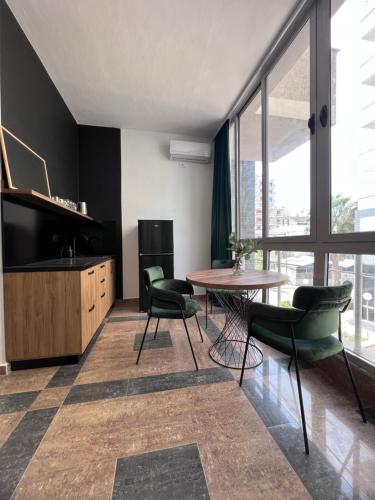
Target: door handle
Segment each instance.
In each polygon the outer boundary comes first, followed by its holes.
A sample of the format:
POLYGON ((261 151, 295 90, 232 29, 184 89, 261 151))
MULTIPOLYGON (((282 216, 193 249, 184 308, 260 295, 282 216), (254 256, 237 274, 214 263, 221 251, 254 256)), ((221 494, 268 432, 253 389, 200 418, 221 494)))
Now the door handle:
POLYGON ((88 271, 88 275, 92 275, 96 272, 93 270, 89 272, 88 271))
POLYGON ((326 104, 324 104, 321 109, 320 112, 319 116, 320 122, 323 128, 324 128, 327 126, 328 120, 328 108, 326 104))
POLYGON ((104 298, 105 294, 106 295, 105 291, 101 296, 101 298, 104 298))
POLYGON ((100 266, 100 268, 104 268, 105 266, 105 264, 104 264, 100 266))
POLYGON ((91 312, 95 309, 95 305, 96 304, 92 305, 91 309, 90 307, 88 311, 91 312))
POLYGON ((312 113, 312 114, 308 121, 308 128, 309 128, 312 135, 316 134, 315 133, 315 113, 312 113))
POLYGON ((100 282, 100 283, 104 283, 105 282, 105 278, 103 278, 100 282))

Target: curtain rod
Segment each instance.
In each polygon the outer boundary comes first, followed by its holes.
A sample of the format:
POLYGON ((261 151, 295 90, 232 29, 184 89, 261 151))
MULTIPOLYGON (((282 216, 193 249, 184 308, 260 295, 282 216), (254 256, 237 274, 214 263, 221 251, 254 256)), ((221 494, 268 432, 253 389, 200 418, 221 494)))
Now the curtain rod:
POLYGON ((294 31, 302 21, 311 7, 315 2, 315 0, 301 0, 289 18, 279 31, 268 48, 252 75, 245 85, 228 112, 224 120, 214 135, 214 138, 227 119, 231 120, 243 107, 259 85, 262 78, 288 42, 294 35, 294 31))

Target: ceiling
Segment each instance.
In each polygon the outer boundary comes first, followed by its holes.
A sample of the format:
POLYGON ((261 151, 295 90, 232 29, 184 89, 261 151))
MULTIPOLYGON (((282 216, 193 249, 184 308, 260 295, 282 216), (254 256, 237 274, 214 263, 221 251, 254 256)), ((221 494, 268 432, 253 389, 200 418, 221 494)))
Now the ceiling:
POLYGON ((296 0, 48 0, 6 0, 11 9, 78 123, 177 133, 212 138, 278 31, 285 22, 298 2, 296 0))

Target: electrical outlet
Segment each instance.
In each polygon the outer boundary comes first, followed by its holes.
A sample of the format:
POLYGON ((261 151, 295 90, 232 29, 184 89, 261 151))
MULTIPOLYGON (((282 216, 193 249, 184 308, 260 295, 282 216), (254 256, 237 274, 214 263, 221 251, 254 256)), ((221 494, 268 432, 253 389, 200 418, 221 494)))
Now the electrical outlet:
POLYGON ((58 243, 60 238, 59 239, 59 235, 55 234, 53 235, 52 236, 52 242, 54 243, 58 243))

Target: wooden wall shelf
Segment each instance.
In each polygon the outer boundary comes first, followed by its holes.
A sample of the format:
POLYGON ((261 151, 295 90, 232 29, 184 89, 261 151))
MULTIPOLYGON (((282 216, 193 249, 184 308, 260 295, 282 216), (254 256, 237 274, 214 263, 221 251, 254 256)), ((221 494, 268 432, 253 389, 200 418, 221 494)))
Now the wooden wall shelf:
POLYGON ((2 188, 1 192, 6 197, 14 200, 45 209, 46 210, 77 219, 88 222, 95 221, 92 217, 83 214, 70 208, 66 207, 46 196, 30 189, 18 189, 2 188))

